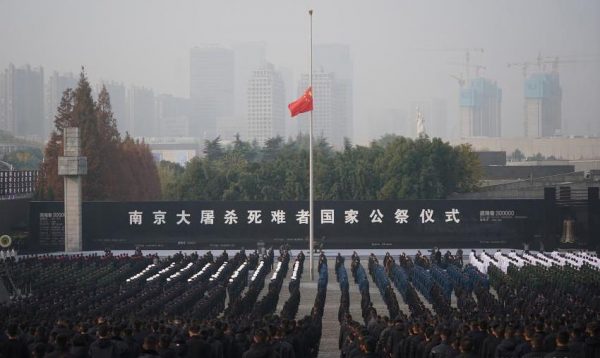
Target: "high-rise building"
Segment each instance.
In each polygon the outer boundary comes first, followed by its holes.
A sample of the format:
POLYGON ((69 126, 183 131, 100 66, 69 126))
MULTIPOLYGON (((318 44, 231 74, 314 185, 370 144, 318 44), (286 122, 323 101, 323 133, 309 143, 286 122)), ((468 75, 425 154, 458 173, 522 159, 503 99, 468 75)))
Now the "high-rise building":
POLYGON ((239 43, 233 46, 234 56, 234 71, 235 75, 234 82, 234 115, 246 119, 248 107, 247 101, 248 97, 247 93, 248 83, 252 76, 255 70, 262 69, 266 64, 266 44, 263 42, 247 42, 243 43, 239 43))
POLYGON ((189 126, 190 100, 186 98, 176 97, 166 94, 162 94, 156 97, 156 111, 158 118, 159 137, 189 137, 189 126))
POLYGON ((221 117, 231 117, 234 112, 234 55, 232 50, 214 45, 212 46, 196 47, 191 50, 190 57, 190 95, 192 110, 189 123, 190 135, 202 139, 208 139, 216 137, 217 120, 221 117))
POLYGON ((550 73, 535 73, 529 76, 525 81, 524 85, 525 115, 524 132, 525 136, 530 138, 560 136, 562 128, 561 112, 562 90, 560 84, 558 72, 554 71, 550 73))
POLYGON ((45 139, 44 92, 44 73, 42 67, 32 69, 29 65, 17 68, 11 63, 0 77, 0 129, 7 131, 16 136, 24 137, 29 139, 41 141, 45 139))
POLYGON ((460 96, 460 136, 464 138, 467 137, 477 137, 481 136, 488 137, 501 137, 501 113, 502 91, 498 86, 496 82, 483 78, 479 77, 469 81, 468 86, 461 89, 460 96))
POLYGON ((130 127, 128 131, 134 137, 155 137, 158 133, 158 124, 155 105, 155 97, 153 91, 146 88, 133 86, 129 88, 127 95, 127 108, 130 127))
POLYGON ((117 127, 121 135, 124 136, 126 131, 130 131, 131 127, 129 123, 129 119, 127 116, 127 96, 125 84, 111 81, 107 81, 102 83, 106 89, 109 94, 113 115, 116 120, 117 127))
MULTIPOLYGON (((345 128, 344 117, 340 116, 340 108, 338 108, 341 102, 337 100, 338 94, 337 92, 338 88, 334 73, 317 72, 313 74, 313 134, 315 138, 326 138, 329 144, 338 149, 342 149, 345 135, 345 128)), ((299 132, 305 134, 309 132, 309 113, 305 113, 298 116, 299 132)), ((298 97, 309 87, 309 76, 305 73, 301 78, 298 90, 298 97)))
POLYGON ((256 140, 260 146, 264 145, 265 141, 273 137, 285 135, 285 110, 286 110, 284 85, 280 73, 275 70, 273 64, 268 64, 261 69, 255 70, 248 83, 248 135, 250 140, 256 140))
POLYGON ((0 72, 0 130, 8 132, 14 132, 14 123, 9 123, 8 118, 8 87, 7 80, 5 72, 0 72))
POLYGON ((57 113, 57 109, 63 96, 64 91, 69 88, 74 90, 77 86, 77 80, 73 73, 60 74, 55 70, 49 77, 46 88, 45 109, 45 120, 44 135, 45 139, 49 138, 49 134, 54 128, 54 120, 57 113))
MULTIPOLYGON (((282 67, 278 66, 277 70, 281 75, 284 87, 285 97, 284 103, 288 104, 295 100, 296 100, 298 83, 294 81, 294 73, 292 69, 288 67, 282 67)), ((289 114, 289 112, 286 108, 285 115, 284 125, 285 129, 285 137, 295 137, 298 133, 298 124, 295 118, 292 118, 289 114)))
POLYGON ((431 138, 437 137, 440 138, 446 138, 447 134, 447 105, 445 100, 437 98, 425 98, 427 99, 422 99, 410 101, 409 106, 408 125, 407 125, 409 137, 417 137, 418 130, 417 125, 418 111, 423 118, 425 133, 431 138))
POLYGON ((353 139, 353 64, 348 45, 332 43, 330 44, 319 44, 314 47, 314 68, 316 72, 333 73, 335 80, 335 96, 333 100, 335 101, 337 123, 340 127, 337 129, 342 131, 342 139, 345 138, 353 139))

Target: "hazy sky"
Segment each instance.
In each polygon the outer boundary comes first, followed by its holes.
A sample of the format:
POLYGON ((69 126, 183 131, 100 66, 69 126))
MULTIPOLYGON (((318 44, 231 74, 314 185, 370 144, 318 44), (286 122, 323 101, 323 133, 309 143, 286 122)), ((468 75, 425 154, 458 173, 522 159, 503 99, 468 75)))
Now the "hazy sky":
POLYGON ((464 61, 464 52, 418 50, 433 49, 480 47, 485 49, 484 54, 472 54, 472 62, 486 66, 485 76, 497 80, 503 91, 503 135, 514 136, 522 134, 522 77, 520 69, 507 69, 507 62, 534 61, 540 51, 544 55, 587 60, 584 62, 564 64, 560 69, 563 92, 563 121, 567 123, 567 132, 577 134, 600 133, 600 1, 594 0, 351 0, 300 1, 296 0, 216 0, 0 0, 0 69, 9 63, 43 65, 47 72, 54 70, 76 72, 84 64, 92 81, 103 79, 150 87, 158 91, 183 96, 189 96, 189 51, 191 47, 215 42, 227 46, 246 41, 264 41, 267 45, 267 58, 271 63, 293 69, 296 79, 308 66, 308 8, 314 8, 314 43, 342 43, 350 45, 354 64, 355 137, 358 142, 365 142, 373 131, 382 132, 386 128, 377 128, 377 118, 367 120, 367 114, 382 108, 397 108, 407 111, 410 100, 436 97, 447 100, 449 128, 456 127, 458 111, 458 84, 449 75, 464 72, 462 68, 448 63, 464 61))

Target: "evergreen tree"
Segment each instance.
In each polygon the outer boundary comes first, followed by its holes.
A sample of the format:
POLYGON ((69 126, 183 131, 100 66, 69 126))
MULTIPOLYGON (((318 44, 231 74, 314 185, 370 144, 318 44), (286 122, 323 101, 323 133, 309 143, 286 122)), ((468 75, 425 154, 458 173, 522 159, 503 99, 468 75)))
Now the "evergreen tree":
POLYGON ((38 192, 35 196, 40 199, 55 200, 62 200, 64 193, 64 182, 63 178, 58 176, 58 157, 63 155, 63 134, 64 128, 71 126, 73 121, 72 116, 73 111, 74 95, 72 89, 68 88, 63 93, 57 111, 54 122, 56 128, 51 132, 51 136, 44 151, 44 159, 40 168, 38 183, 38 192))
POLYGON ((58 157, 63 155, 62 135, 59 135, 57 131, 52 131, 50 140, 48 142, 44 152, 44 160, 41 165, 39 172, 36 199, 55 200, 62 200, 64 195, 63 178, 58 175, 58 157))
POLYGON ((87 158, 87 175, 83 177, 82 191, 84 200, 92 200, 96 199, 105 200, 108 196, 105 186, 106 175, 103 170, 103 165, 102 161, 107 159, 101 151, 104 145, 100 131, 96 110, 96 104, 93 99, 91 87, 83 69, 82 69, 77 87, 74 92, 74 101, 71 125, 79 128, 79 133, 81 141, 81 154, 87 158))
POLYGON ((157 169, 161 188, 162 198, 166 200, 179 200, 182 198, 180 196, 179 179, 184 170, 182 166, 178 164, 163 160, 159 164, 157 169))
POLYGON ((98 176, 96 179, 101 185, 101 192, 97 193, 95 199, 104 199, 117 197, 116 192, 119 181, 120 174, 115 169, 116 161, 120 159, 118 154, 120 137, 113 114, 108 92, 104 85, 99 94, 95 109, 95 115, 97 122, 97 146, 93 153, 98 153, 102 155, 98 160, 98 176))
POLYGON ((136 142, 128 136, 121 140, 111 106, 108 91, 103 87, 96 103, 92 98, 90 85, 82 68, 77 88, 73 90, 69 89, 64 92, 55 119, 55 128, 45 150, 44 161, 41 167, 38 198, 61 200, 63 195, 63 178, 59 177, 57 171, 58 157, 63 155, 63 130, 67 127, 79 127, 82 155, 87 157, 88 173, 83 180, 83 200, 152 200, 160 198, 160 183, 156 166, 149 147, 143 143, 136 142))
POLYGON ((224 157, 224 149, 219 136, 212 140, 205 140, 204 154, 208 160, 218 160, 224 157))

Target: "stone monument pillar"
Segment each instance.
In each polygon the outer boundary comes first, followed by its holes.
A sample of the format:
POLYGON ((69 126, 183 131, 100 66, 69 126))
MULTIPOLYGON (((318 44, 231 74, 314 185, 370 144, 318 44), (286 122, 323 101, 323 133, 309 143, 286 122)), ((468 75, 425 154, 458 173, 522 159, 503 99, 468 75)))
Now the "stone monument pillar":
POLYGON ((64 177, 64 202, 65 224, 65 252, 73 252, 82 251, 82 176, 87 174, 87 158, 80 155, 80 145, 79 128, 69 127, 64 129, 63 137, 64 149, 64 156, 58 157, 58 174, 64 177))

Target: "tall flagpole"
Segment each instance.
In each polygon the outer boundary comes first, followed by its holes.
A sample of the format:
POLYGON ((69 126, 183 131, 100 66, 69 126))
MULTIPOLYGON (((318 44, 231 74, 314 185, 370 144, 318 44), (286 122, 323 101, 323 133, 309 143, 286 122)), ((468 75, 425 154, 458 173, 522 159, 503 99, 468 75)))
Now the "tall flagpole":
POLYGON ((310 111, 309 134, 309 249, 310 253, 309 258, 310 281, 314 281, 313 260, 314 225, 314 208, 313 185, 313 122, 314 100, 314 90, 312 89, 313 83, 313 73, 312 52, 313 48, 312 39, 312 21, 313 9, 309 10, 310 24, 310 64, 309 85, 311 89, 311 99, 313 102, 313 110, 310 111))

